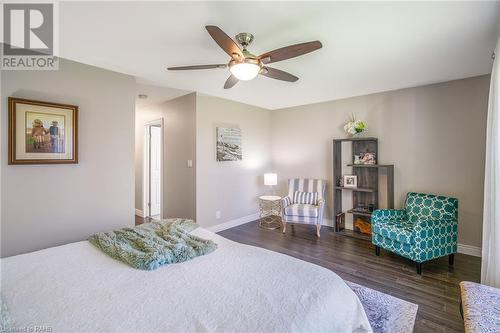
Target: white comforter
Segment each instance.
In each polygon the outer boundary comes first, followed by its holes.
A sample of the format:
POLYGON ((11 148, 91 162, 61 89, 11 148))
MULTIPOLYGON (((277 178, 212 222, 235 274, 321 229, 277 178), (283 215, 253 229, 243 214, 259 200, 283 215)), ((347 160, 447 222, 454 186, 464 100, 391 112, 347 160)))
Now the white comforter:
POLYGON ((233 242, 206 230, 200 228, 192 232, 204 238, 212 238, 219 246, 215 252, 184 263, 165 266, 153 271, 136 270, 109 257, 86 241, 69 244, 23 255, 2 259, 1 264, 2 272, 1 291, 16 328, 40 326, 51 326, 54 332, 369 332, 370 327, 360 301, 340 277, 325 268, 274 252, 233 242))

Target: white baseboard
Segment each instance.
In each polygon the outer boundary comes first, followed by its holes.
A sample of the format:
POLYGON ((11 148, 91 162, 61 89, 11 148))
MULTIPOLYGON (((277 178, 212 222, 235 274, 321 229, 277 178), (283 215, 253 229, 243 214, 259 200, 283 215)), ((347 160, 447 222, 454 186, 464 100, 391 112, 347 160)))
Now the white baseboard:
POLYGON ((259 219, 259 213, 255 213, 250 215, 242 217, 219 224, 206 228, 211 231, 216 233, 227 229, 259 219))
POLYGON ((482 256, 482 249, 479 247, 472 246, 463 244, 458 244, 458 253, 460 253, 473 256, 480 257, 482 256))
MULTIPOLYGON (((250 215, 246 216, 219 224, 206 228, 215 233, 253 221, 259 219, 259 213, 255 213, 250 215)), ((458 253, 479 257, 481 257, 482 249, 478 247, 462 244, 458 244, 458 253)), ((333 220, 329 219, 323 219, 323 225, 333 227, 333 220)), ((136 215, 143 217, 142 211, 136 209, 136 215)))
POLYGON ((135 210, 135 215, 139 216, 140 217, 144 217, 144 214, 142 210, 136 209, 135 210))
MULTIPOLYGON (((250 222, 254 221, 259 219, 259 213, 254 213, 256 214, 253 214, 236 219, 232 220, 219 224, 206 228, 207 229, 215 233, 250 222)), ((331 227, 333 227, 333 220, 328 219, 324 219, 323 221, 323 225, 331 227)))

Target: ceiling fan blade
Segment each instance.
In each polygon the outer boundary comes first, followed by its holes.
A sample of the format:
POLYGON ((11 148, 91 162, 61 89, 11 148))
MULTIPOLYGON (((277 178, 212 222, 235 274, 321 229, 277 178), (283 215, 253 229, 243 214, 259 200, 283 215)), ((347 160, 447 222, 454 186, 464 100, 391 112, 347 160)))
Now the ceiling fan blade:
POLYGON ((273 68, 268 67, 264 67, 262 72, 260 74, 265 76, 271 78, 284 81, 292 82, 296 82, 299 78, 291 74, 284 71, 273 68))
POLYGON ((233 87, 235 84, 239 82, 239 80, 233 75, 231 75, 226 81, 224 85, 224 89, 228 89, 233 87))
POLYGON ((258 57, 265 64, 281 61, 295 57, 303 55, 321 48, 322 46, 321 41, 312 41, 293 45, 277 49, 263 54, 258 57))
POLYGON ((208 32, 215 41, 226 53, 232 57, 236 56, 243 57, 241 50, 235 41, 234 41, 218 27, 209 25, 205 27, 208 32))
POLYGON ((216 64, 212 65, 201 65, 185 66, 173 67, 169 67, 168 70, 193 70, 210 69, 221 68, 225 68, 228 66, 225 64, 216 64))

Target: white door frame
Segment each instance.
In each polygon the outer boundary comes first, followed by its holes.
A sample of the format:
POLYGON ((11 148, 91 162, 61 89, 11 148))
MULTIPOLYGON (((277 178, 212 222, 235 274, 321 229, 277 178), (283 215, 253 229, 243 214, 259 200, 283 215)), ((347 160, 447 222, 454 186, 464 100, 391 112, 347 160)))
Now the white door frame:
POLYGON ((149 178, 149 152, 150 148, 149 137, 149 130, 148 130, 150 126, 159 126, 161 129, 161 141, 160 145, 161 149, 160 156, 161 163, 160 178, 160 219, 163 219, 164 201, 164 183, 165 179, 164 176, 165 172, 164 149, 164 122, 163 118, 159 118, 148 122, 144 124, 144 137, 143 176, 143 213, 144 217, 150 216, 149 200, 150 192, 149 185, 150 187, 149 178))

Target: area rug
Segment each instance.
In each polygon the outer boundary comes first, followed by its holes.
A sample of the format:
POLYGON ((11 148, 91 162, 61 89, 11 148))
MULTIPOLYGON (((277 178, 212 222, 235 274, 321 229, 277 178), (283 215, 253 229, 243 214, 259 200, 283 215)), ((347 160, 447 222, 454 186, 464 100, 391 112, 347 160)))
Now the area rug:
POLYGON ((347 281, 344 282, 353 290, 360 300, 363 306, 374 333, 390 333, 413 332, 413 329, 418 308, 418 305, 366 287, 347 281))

